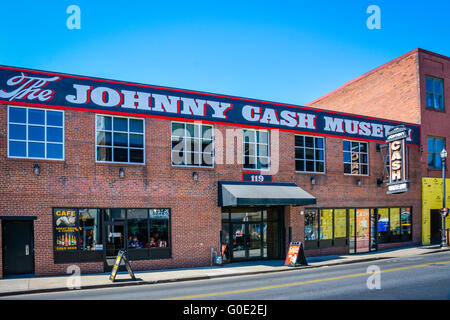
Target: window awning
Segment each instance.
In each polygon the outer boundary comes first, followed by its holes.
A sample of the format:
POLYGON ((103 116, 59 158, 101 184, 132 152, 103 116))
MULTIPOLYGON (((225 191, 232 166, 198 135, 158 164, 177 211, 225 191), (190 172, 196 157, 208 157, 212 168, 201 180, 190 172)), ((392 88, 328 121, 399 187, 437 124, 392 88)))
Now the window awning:
POLYGON ((260 184, 240 182, 233 182, 219 181, 218 196, 219 206, 223 207, 236 206, 272 205, 307 205, 316 203, 315 197, 293 183, 280 183, 260 184))

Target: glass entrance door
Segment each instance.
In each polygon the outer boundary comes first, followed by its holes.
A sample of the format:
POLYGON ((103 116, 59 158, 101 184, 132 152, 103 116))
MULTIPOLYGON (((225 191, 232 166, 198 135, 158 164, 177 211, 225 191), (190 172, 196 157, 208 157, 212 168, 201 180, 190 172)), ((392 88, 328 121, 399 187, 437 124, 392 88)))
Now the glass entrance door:
POLYGON ((247 241, 246 248, 248 252, 248 258, 261 258, 262 256, 262 240, 261 227, 261 223, 248 223, 247 225, 246 223, 248 234, 247 238, 246 236, 247 241))
POLYGON ((127 246, 126 247, 125 234, 125 223, 120 223, 114 222, 116 223, 105 223, 105 239, 106 247, 105 254, 106 252, 105 265, 105 271, 111 270, 115 262, 119 250, 125 250, 127 246))
POLYGON ((232 229, 231 227, 232 233, 232 259, 242 259, 247 257, 246 251, 245 230, 245 224, 232 224, 232 229))
POLYGON ((250 259, 261 258, 263 253, 262 248, 262 238, 261 223, 241 223, 239 224, 232 224, 232 259, 250 259))

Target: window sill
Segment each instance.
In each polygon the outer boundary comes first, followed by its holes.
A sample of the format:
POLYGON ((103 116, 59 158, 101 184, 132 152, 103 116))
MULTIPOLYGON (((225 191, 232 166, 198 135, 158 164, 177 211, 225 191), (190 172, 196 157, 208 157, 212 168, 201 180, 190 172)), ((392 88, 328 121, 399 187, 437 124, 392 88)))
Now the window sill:
POLYGON ((119 167, 123 166, 127 167, 134 166, 144 166, 146 165, 145 161, 144 163, 130 163, 110 162, 96 161, 95 164, 98 165, 102 165, 119 167))
MULTIPOLYGON (((427 168, 428 171, 437 172, 442 172, 442 168, 427 168)), ((448 167, 445 171, 447 172, 448 171, 448 167)))
POLYGON ((325 175, 328 173, 324 172, 309 172, 299 171, 295 171, 296 174, 314 175, 325 175))
POLYGON ((437 109, 430 107, 428 107, 426 106, 425 110, 429 111, 433 111, 442 113, 446 113, 445 106, 444 109, 440 110, 441 109, 437 109))
POLYGON ((8 161, 12 161, 16 162, 19 161, 30 162, 49 163, 61 163, 61 164, 65 163, 66 160, 64 159, 53 159, 35 158, 31 158, 13 157, 7 157, 6 160, 8 161))
POLYGON ((179 165, 175 165, 171 164, 171 168, 179 169, 190 170, 196 169, 201 170, 213 170, 216 168, 213 166, 214 167, 197 166, 179 165))

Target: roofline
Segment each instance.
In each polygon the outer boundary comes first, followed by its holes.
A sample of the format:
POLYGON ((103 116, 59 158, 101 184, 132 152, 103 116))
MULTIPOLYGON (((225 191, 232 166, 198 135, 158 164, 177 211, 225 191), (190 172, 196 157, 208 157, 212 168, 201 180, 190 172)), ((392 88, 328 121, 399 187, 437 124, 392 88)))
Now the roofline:
POLYGON ((435 56, 440 58, 445 59, 450 61, 450 57, 419 48, 416 48, 412 50, 376 68, 369 71, 358 77, 347 82, 340 87, 314 100, 310 102, 305 104, 305 106, 310 106, 315 103, 335 93, 336 92, 341 90, 355 82, 372 74, 379 70, 384 68, 405 58, 413 54, 419 53, 419 52, 435 56))

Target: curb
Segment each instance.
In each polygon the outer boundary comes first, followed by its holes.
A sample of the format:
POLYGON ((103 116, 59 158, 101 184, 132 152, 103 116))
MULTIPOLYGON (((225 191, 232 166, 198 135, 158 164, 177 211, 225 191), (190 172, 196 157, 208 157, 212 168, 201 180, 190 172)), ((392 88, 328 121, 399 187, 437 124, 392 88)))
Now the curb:
POLYGON ((234 273, 219 275, 221 274, 210 276, 202 276, 182 278, 167 279, 163 280, 141 281, 132 281, 119 279, 114 283, 109 283, 83 286, 79 289, 70 289, 66 287, 39 289, 5 292, 0 292, 0 297, 13 296, 28 294, 48 293, 83 290, 109 288, 145 285, 170 283, 177 282, 214 279, 221 278, 252 275, 301 270, 302 269, 309 269, 325 267, 367 262, 371 261, 380 260, 391 259, 394 257, 374 257, 370 258, 349 261, 337 262, 328 264, 312 266, 310 265, 303 266, 287 267, 280 270, 275 270, 253 271, 238 273, 234 273))

